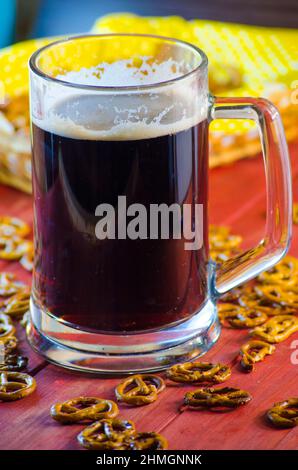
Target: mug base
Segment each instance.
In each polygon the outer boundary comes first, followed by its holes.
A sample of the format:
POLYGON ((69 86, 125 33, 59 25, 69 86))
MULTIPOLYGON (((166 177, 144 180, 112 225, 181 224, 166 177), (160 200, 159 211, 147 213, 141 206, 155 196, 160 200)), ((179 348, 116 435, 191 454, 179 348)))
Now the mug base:
POLYGON ((94 333, 67 326, 61 321, 41 309, 31 297, 30 309, 31 319, 27 327, 27 334, 29 342, 34 350, 41 355, 48 361, 59 366, 76 371, 104 375, 118 375, 159 371, 179 362, 192 360, 206 353, 217 340, 220 334, 220 328, 215 303, 210 300, 192 317, 176 326, 146 333, 142 332, 134 334, 112 334, 94 333))

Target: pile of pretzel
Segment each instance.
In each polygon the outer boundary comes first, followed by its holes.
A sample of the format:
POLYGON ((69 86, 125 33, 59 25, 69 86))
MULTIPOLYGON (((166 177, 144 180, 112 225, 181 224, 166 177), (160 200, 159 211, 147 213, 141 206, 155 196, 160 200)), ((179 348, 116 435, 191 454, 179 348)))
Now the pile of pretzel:
POLYGON ((0 182, 14 186, 26 192, 31 192, 31 156, 30 133, 29 104, 28 92, 5 101, 0 107, 0 182))
POLYGON ((27 223, 16 217, 0 216, 0 259, 7 261, 19 261, 22 266, 28 271, 32 271, 33 267, 33 242, 26 237, 30 234, 30 228, 27 223))
MULTIPOLYGON (((248 329, 252 338, 240 348, 241 365, 245 371, 252 371, 255 363, 262 361, 266 355, 274 354, 276 344, 288 339, 292 334, 298 331, 298 289, 297 285, 298 267, 298 259, 287 255, 279 264, 259 275, 256 280, 234 289, 223 296, 220 300, 218 307, 219 319, 224 327, 239 329, 248 329)), ((239 253, 239 246, 242 238, 230 235, 228 227, 212 227, 210 241, 211 255, 221 262, 226 260, 218 258, 224 252, 227 258, 235 256, 239 253), (220 248, 218 257, 216 253, 219 246, 220 248)))
MULTIPOLYGON (((35 390, 36 384, 34 378, 27 374, 20 372, 26 369, 28 362, 28 358, 20 354, 18 350, 18 340, 16 336, 16 328, 14 320, 22 320, 29 308, 30 290, 28 286, 16 278, 12 272, 1 271, 0 274, 0 401, 13 401, 24 397, 30 394, 35 390)), ((32 242, 26 238, 30 232, 30 227, 20 219, 11 217, 0 217, 0 259, 7 261, 19 261, 24 268, 30 271, 32 270, 33 246, 32 242)))

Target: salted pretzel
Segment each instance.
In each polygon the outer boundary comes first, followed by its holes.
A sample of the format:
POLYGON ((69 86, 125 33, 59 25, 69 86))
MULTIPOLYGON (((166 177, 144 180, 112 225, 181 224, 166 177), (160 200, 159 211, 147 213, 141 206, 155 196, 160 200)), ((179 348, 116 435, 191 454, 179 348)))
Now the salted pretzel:
MULTIPOLYGON (((0 351, 3 345, 4 352, 5 354, 9 354, 14 351, 17 347, 18 341, 16 337, 12 335, 13 336, 9 336, 1 337, 0 335, 0 351)), ((0 328, 1 330, 1 325, 0 328)))
POLYGON ((267 316, 284 315, 293 315, 297 313, 297 309, 288 306, 284 306, 279 304, 274 303, 268 299, 259 295, 257 291, 260 287, 256 287, 256 290, 254 289, 249 292, 246 292, 239 296, 238 301, 240 305, 249 308, 253 309, 257 309, 264 312, 267 316))
POLYGON ((28 249, 22 257, 21 256, 20 263, 23 267, 25 269, 30 272, 33 270, 34 256, 34 249, 32 241, 31 243, 28 248, 28 249))
POLYGON ((220 264, 229 259, 232 255, 230 250, 218 251, 214 250, 210 250, 209 255, 210 253, 210 257, 215 263, 220 264))
POLYGON ((242 241, 242 237, 237 235, 231 235, 229 228, 223 226, 219 227, 211 226, 211 228, 209 231, 209 238, 210 250, 219 252, 237 249, 242 241))
POLYGON ((237 388, 227 387, 221 388, 200 388, 196 390, 191 392, 187 392, 184 398, 184 402, 187 406, 200 409, 215 409, 236 408, 247 403, 252 399, 251 395, 247 392, 243 390, 237 388))
POLYGON ((28 362, 28 358, 24 356, 13 354, 6 354, 8 355, 4 355, 4 361, 0 363, 0 371, 17 371, 19 372, 25 369, 26 369, 28 362))
POLYGON ((220 297, 220 301, 224 303, 238 303, 239 298, 242 296, 250 293, 252 289, 251 286, 243 285, 242 285, 232 289, 220 297))
POLYGON ((269 285, 263 284, 265 285, 258 285, 254 288, 259 297, 265 298, 271 302, 275 306, 280 306, 287 307, 298 310, 298 286, 287 286, 287 284, 273 285, 269 285))
POLYGON ((241 365, 244 370, 248 372, 252 371, 254 367, 254 364, 263 361, 267 355, 272 355, 276 349, 275 346, 264 341, 260 340, 251 340, 241 346, 240 353, 242 357, 241 360, 241 365))
POLYGON ((33 393, 36 388, 36 382, 34 378, 27 374, 18 372, 2 372, 0 375, 0 401, 12 401, 20 399, 25 397, 33 393))
POLYGON ((18 260, 30 249, 30 245, 32 242, 23 239, 16 235, 9 237, 0 236, 0 259, 7 260, 18 260))
POLYGON ((129 440, 130 444, 129 446, 130 450, 147 451, 162 450, 166 450, 168 447, 168 443, 166 439, 161 435, 157 433, 153 432, 141 432, 133 435, 132 439, 129 440))
POLYGON ((120 419, 102 419, 102 420, 95 422, 86 428, 79 434, 77 438, 80 444, 87 449, 106 450, 128 450, 129 446, 129 441, 131 437, 135 432, 135 426, 132 421, 120 419))
POLYGON ((220 303, 218 306, 218 312, 219 318, 221 322, 224 326, 228 326, 234 328, 252 328, 256 326, 261 325, 267 320, 267 315, 262 310, 240 306, 240 305, 229 303, 220 303))
POLYGON ((119 412, 117 404, 113 401, 96 397, 77 397, 61 403, 57 403, 52 406, 50 413, 52 418, 57 421, 64 424, 69 423, 75 423, 93 421, 109 418, 113 418, 117 416, 119 412))
POLYGON ((220 251, 214 250, 210 250, 210 257, 215 263, 220 265, 224 262, 232 262, 233 259, 238 256, 242 253, 242 250, 236 249, 231 250, 227 249, 226 250, 220 251))
POLYGON ((29 225, 17 217, 1 216, 0 219, 0 236, 11 237, 9 236, 16 235, 20 237, 24 237, 30 233, 30 229, 29 225))
POLYGON ((2 313, 0 313, 0 340, 14 335, 16 330, 12 323, 10 319, 6 314, 2 313))
POLYGON ((25 284, 21 282, 16 280, 16 276, 12 273, 6 272, 1 272, 0 275, 0 296, 4 297, 8 297, 17 293, 17 292, 25 287, 25 284))
POLYGON ((298 397, 292 398, 274 404, 274 406, 267 412, 267 416, 270 421, 274 426, 282 428, 290 428, 294 427, 298 425, 298 397))
POLYGON ((164 390, 165 386, 163 379, 158 376, 149 374, 140 375, 131 376, 119 383, 115 390, 117 400, 129 404, 139 406, 145 405, 154 402, 157 398, 158 394, 164 390))
POLYGON ((289 336, 298 331, 298 318, 294 316, 288 315, 282 315, 278 316, 275 316, 270 319, 264 324, 253 329, 252 335, 270 343, 279 343, 287 339, 289 336))
POLYGON ((23 289, 14 295, 3 302, 2 306, 0 306, 0 310, 5 314, 11 317, 17 317, 23 314, 28 311, 29 307, 30 295, 30 291, 27 287, 23 289))
POLYGON ((166 376, 171 380, 175 382, 186 383, 202 382, 209 383, 221 383, 227 380, 231 375, 231 368, 221 363, 215 364, 203 362, 186 362, 188 363, 174 365, 166 372, 166 376))
POLYGON ((272 285, 277 284, 282 284, 293 285, 297 284, 298 266, 298 259, 291 256, 286 256, 285 258, 269 270, 265 271, 258 276, 258 280, 259 282, 272 285))

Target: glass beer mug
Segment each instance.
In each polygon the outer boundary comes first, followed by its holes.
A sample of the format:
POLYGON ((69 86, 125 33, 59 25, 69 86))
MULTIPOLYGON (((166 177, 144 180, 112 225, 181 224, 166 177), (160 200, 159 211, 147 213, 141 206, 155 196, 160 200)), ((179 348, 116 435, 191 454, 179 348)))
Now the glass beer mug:
POLYGON ((208 92, 208 64, 206 55, 195 46, 175 40, 150 35, 81 35, 53 43, 34 53, 30 61, 31 105, 33 157, 34 223, 35 257, 28 335, 33 348, 50 361, 68 368, 97 373, 122 373, 159 370, 177 362, 192 359, 205 353, 218 339, 220 330, 216 309, 216 298, 278 262, 287 250, 291 227, 291 182, 288 152, 280 117, 274 106, 266 100, 250 98, 214 98, 208 92), (208 253, 208 128, 212 119, 252 119, 259 128, 263 151, 267 190, 267 218, 264 238, 257 246, 216 268, 208 253))

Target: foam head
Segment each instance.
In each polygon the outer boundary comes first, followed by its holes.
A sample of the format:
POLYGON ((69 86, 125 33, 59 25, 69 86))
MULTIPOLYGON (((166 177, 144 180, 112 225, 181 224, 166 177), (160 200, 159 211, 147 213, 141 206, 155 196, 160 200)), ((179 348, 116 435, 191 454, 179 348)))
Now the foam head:
POLYGON ((192 126, 207 118, 207 77, 199 82, 195 74, 189 74, 190 70, 183 61, 178 62, 171 59, 159 62, 150 57, 139 57, 141 58, 115 61, 111 63, 104 62, 92 67, 83 67, 79 70, 58 74, 52 84, 47 88, 43 98, 44 102, 42 111, 35 106, 39 96, 32 93, 33 122, 40 127, 53 133, 73 138, 95 140, 134 140, 176 133, 192 126))

